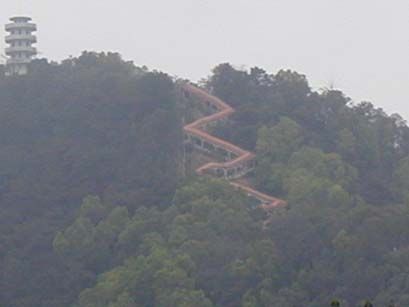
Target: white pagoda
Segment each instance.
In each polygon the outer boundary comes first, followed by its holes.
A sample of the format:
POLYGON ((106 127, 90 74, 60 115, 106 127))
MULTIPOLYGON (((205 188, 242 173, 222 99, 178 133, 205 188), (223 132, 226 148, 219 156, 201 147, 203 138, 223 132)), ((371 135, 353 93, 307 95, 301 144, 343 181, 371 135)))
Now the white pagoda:
POLYGON ((5 39, 7 45, 9 46, 5 49, 5 53, 7 56, 7 75, 22 75, 27 73, 28 69, 28 65, 31 61, 33 57, 37 54, 37 49, 31 45, 36 44, 36 36, 32 33, 37 30, 36 24, 30 22, 32 18, 21 16, 10 18, 11 23, 6 24, 5 29, 8 34, 5 39))

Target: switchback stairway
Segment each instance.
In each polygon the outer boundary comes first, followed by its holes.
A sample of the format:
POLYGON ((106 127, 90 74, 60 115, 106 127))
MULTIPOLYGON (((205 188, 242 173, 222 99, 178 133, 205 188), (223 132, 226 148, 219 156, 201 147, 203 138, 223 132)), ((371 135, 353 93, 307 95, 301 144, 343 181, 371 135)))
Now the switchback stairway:
POLYGON ((261 208, 268 211, 277 207, 285 206, 286 202, 282 200, 258 191, 242 180, 237 180, 254 170, 256 163, 256 155, 224 140, 211 135, 207 131, 208 127, 218 122, 226 120, 235 110, 229 105, 220 99, 195 86, 185 82, 182 86, 182 90, 185 95, 193 97, 207 108, 211 114, 200 118, 193 122, 184 126, 185 143, 191 144, 194 148, 203 152, 212 153, 216 153, 224 157, 225 162, 210 162, 203 165, 196 169, 197 175, 209 175, 228 180, 231 185, 244 192, 249 196, 256 199, 261 202, 261 208))

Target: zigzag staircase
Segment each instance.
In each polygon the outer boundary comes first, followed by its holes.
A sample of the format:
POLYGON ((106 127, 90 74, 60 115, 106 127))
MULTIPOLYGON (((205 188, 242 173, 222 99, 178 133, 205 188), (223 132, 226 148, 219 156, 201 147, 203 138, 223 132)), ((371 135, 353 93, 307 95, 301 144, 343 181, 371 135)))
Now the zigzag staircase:
POLYGON ((282 200, 258 191, 243 181, 237 180, 254 170, 256 163, 256 155, 224 140, 211 135, 206 131, 209 126, 220 121, 225 120, 236 111, 222 100, 191 84, 186 83, 182 85, 182 90, 185 95, 193 97, 201 103, 211 110, 211 115, 199 118, 198 120, 184 126, 185 142, 192 144, 195 149, 210 153, 215 152, 224 157, 225 162, 210 162, 203 165, 196 169, 197 175, 209 175, 225 179, 238 190, 244 191, 247 195, 260 201, 262 208, 267 211, 287 204, 282 200))

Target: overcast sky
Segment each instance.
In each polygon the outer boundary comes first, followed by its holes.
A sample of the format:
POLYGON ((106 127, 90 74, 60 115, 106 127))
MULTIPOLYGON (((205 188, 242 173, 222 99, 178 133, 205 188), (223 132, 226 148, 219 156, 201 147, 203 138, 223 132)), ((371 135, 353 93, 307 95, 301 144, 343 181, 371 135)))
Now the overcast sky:
POLYGON ((198 80, 209 75, 212 67, 223 62, 229 62, 238 67, 248 68, 254 66, 259 66, 271 72, 288 68, 306 74, 312 86, 318 88, 332 85, 342 90, 355 101, 368 100, 385 109, 388 113, 397 112, 409 120, 409 0, 197 0, 71 0, 67 1, 45 0, 1 0, 0 22, 5 24, 11 15, 29 14, 38 25, 38 45, 41 55, 53 60, 60 60, 71 55, 78 56, 82 50, 105 51, 118 51, 126 59, 132 60, 138 65, 146 65, 150 68, 162 70, 172 75, 198 80))

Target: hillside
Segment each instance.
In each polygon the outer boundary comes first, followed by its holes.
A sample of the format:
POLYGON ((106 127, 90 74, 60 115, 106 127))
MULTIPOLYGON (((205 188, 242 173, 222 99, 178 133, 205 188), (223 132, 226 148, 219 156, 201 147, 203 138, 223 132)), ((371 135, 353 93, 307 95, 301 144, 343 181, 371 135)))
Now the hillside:
POLYGON ((368 102, 355 104, 340 90, 311 91, 305 76, 286 70, 271 74, 257 67, 245 72, 227 64, 218 65, 199 91, 211 93, 216 100, 235 110, 219 121, 220 113, 206 111, 194 95, 186 95, 182 89, 189 82, 173 80, 163 73, 149 71, 124 61, 116 54, 85 53, 78 58, 69 59, 59 64, 35 60, 29 75, 10 78, 0 75, 0 208, 0 262, 3 269, 0 278, 0 306, 136 307, 141 306, 232 306, 257 307, 328 306, 335 297, 345 306, 356 306, 369 298, 377 306, 386 306, 393 300, 400 306, 409 305, 407 277, 409 264, 409 129, 398 115, 388 115, 368 102), (254 199, 219 177, 239 178, 261 194, 284 199, 286 205, 266 212, 254 199), (209 139, 213 135, 222 149, 229 147, 232 153, 206 153, 207 161, 188 142, 183 145, 183 132, 209 139), (242 157, 255 159, 248 172, 233 162, 242 157), (211 116, 204 127, 195 120, 211 116), (232 164, 241 177, 226 171, 232 164), (229 163, 224 155, 238 155, 229 163), (225 167, 224 176, 215 176, 225 167))
POLYGON ((85 53, 78 58, 69 59, 59 64, 39 60, 33 63, 32 71, 28 76, 10 78, 0 77, 0 205, 0 260, 2 271, 0 278, 0 306, 64 306, 66 300, 82 286, 68 274, 88 281, 91 277, 66 268, 53 253, 52 242, 56 232, 72 221, 81 204, 82 199, 88 195, 99 195, 105 202, 124 205, 133 213, 140 205, 164 207, 172 197, 178 180, 178 160, 182 139, 180 120, 177 116, 174 83, 166 74, 146 71, 121 60, 118 54, 99 54, 85 53))

